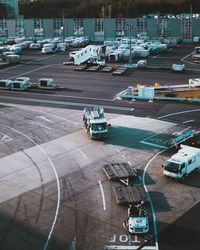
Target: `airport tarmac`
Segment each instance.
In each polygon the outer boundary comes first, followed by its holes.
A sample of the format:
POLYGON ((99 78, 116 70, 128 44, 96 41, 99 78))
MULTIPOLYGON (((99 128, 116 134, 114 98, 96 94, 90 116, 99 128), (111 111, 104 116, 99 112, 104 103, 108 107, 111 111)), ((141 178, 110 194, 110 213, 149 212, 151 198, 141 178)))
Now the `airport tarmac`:
MULTIPOLYGON (((144 244, 143 250, 147 249, 151 250, 180 249, 176 244, 167 245, 166 240, 167 228, 174 225, 193 209, 199 204, 199 173, 182 183, 166 179, 163 175, 161 165, 176 149, 170 150, 162 139, 161 134, 169 138, 173 132, 181 131, 188 128, 198 130, 200 126, 199 105, 185 103, 155 102, 151 103, 139 101, 116 100, 114 95, 128 86, 139 82, 148 85, 157 82, 164 84, 186 84, 189 78, 199 78, 199 65, 192 63, 190 54, 193 49, 194 45, 182 45, 164 54, 149 58, 149 63, 153 66, 159 64, 170 65, 175 62, 175 58, 180 62, 186 63, 189 70, 183 73, 174 73, 169 70, 160 70, 152 69, 135 71, 126 76, 113 76, 109 73, 91 72, 74 72, 73 66, 66 66, 61 63, 67 59, 67 54, 43 55, 38 52, 24 51, 22 64, 0 70, 1 78, 14 78, 18 76, 28 76, 34 82, 43 77, 50 77, 63 86, 61 90, 52 91, 36 90, 28 90, 24 92, 0 91, 1 102, 0 107, 0 156, 1 166, 5 166, 2 170, 0 177, 1 192, 0 197, 0 208, 1 232, 0 245, 2 250, 20 249, 63 250, 75 246, 77 250, 123 249, 137 249, 144 244), (155 212, 155 218, 151 218, 151 225, 149 234, 145 236, 132 236, 124 229, 123 224, 127 217, 127 207, 118 205, 115 200, 112 183, 108 180, 102 170, 104 164, 114 162, 129 162, 138 169, 139 177, 149 192, 155 212), (82 110, 87 105, 103 105, 111 125, 110 138, 104 142, 90 140, 82 127, 82 110), (158 232, 158 237, 152 237, 158 232), (152 242, 147 241, 152 238, 152 242)), ((182 226, 189 233, 186 221, 182 226)))
MULTIPOLYGON (((88 138, 87 134, 82 126, 82 112, 75 110, 41 107, 34 108, 29 106, 20 105, 8 106, 1 105, 0 113, 1 121, 1 142, 0 146, 1 158, 1 166, 6 166, 1 172, 0 180, 1 190, 0 198, 1 238, 0 242, 1 248, 6 250, 13 249, 44 249, 47 243, 49 249, 69 249, 74 243, 80 250, 109 249, 136 249, 155 234, 153 225, 148 236, 130 236, 123 227, 123 222, 127 217, 127 207, 117 205, 113 191, 113 184, 108 181, 102 170, 102 166, 107 163, 120 162, 130 162, 138 171, 141 180, 145 177, 144 182, 151 196, 153 203, 157 220, 158 232, 177 219, 199 201, 198 182, 198 175, 185 184, 166 179, 162 174, 161 165, 170 152, 157 156, 147 169, 146 167, 149 161, 160 152, 160 143, 152 145, 148 138, 156 138, 161 132, 170 135, 172 131, 182 130, 184 125, 180 126, 173 122, 158 120, 146 117, 139 117, 116 114, 107 114, 108 121, 112 124, 110 138, 106 141, 94 141, 88 138), (46 239, 50 233, 50 240, 46 239), (105 204, 103 200, 103 194, 105 198, 105 204)), ((158 249, 154 240, 146 249, 158 249)))

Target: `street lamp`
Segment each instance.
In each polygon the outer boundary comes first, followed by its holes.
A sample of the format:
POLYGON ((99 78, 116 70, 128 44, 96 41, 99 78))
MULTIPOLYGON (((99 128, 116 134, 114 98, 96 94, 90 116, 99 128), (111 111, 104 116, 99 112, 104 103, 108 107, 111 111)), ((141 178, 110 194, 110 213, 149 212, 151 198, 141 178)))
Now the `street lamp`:
POLYGON ((132 59, 131 46, 131 31, 133 30, 134 26, 133 24, 129 23, 128 25, 127 23, 126 30, 127 32, 128 30, 129 38, 129 48, 130 52, 129 57, 129 62, 130 66, 132 63, 132 59))

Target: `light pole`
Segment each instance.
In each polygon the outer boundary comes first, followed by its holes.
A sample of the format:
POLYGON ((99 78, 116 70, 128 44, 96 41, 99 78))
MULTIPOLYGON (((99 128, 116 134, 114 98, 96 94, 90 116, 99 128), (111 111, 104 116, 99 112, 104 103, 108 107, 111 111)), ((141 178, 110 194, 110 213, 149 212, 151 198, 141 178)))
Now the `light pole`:
POLYGON ((129 53, 130 51, 129 56, 129 62, 130 66, 132 63, 132 59, 131 44, 131 31, 134 27, 134 25, 130 23, 128 25, 127 23, 127 28, 126 29, 129 33, 128 32, 129 36, 129 53))

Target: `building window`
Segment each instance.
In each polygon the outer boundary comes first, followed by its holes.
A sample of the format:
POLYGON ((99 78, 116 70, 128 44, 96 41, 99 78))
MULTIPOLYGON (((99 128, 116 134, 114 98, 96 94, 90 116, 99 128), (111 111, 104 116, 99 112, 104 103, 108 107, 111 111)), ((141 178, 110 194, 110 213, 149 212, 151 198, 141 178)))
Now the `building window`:
POLYGON ((125 34, 125 19, 124 19, 118 18, 120 19, 115 19, 115 31, 116 37, 123 37, 125 34))
POLYGON ((96 18, 95 21, 95 36, 100 37, 102 37, 103 36, 104 38, 104 19, 102 18, 96 18))
POLYGON ((16 19, 15 22, 15 33, 17 37, 24 37, 25 36, 25 32, 24 21, 23 19, 16 19))
POLYGON ((137 30, 137 34, 138 36, 142 35, 146 35, 147 33, 147 19, 145 18, 137 18, 136 23, 137 30))
POLYGON ((158 23, 158 36, 163 37, 167 37, 169 36, 169 32, 168 28, 169 24, 169 19, 165 18, 159 18, 158 23))
POLYGON ((5 19, 0 19, 0 37, 8 37, 8 33, 7 22, 5 19))
POLYGON ((44 34, 43 21, 42 19, 34 19, 34 36, 37 37, 44 37, 44 34))
POLYGON ((74 27, 73 28, 75 37, 76 36, 83 36, 84 34, 84 32, 83 19, 79 18, 75 19, 74 20, 74 27))
POLYGON ((191 39, 192 37, 192 19, 190 18, 182 18, 182 34, 183 38, 187 39, 191 39))
POLYGON ((58 18, 60 19, 54 19, 53 21, 53 25, 54 35, 55 37, 64 36, 64 22, 63 18, 58 18))

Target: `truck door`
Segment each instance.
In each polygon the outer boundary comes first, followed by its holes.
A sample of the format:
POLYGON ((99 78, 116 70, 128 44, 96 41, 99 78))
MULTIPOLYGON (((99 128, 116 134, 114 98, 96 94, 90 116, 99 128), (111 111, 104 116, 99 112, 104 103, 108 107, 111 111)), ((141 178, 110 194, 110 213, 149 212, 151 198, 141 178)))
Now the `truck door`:
POLYGON ((186 170, 186 164, 184 163, 182 163, 180 167, 180 173, 183 177, 184 173, 185 175, 187 171, 186 170))

